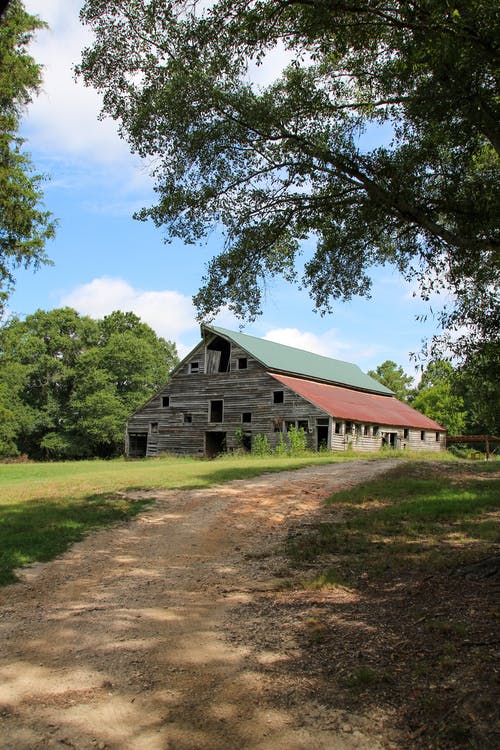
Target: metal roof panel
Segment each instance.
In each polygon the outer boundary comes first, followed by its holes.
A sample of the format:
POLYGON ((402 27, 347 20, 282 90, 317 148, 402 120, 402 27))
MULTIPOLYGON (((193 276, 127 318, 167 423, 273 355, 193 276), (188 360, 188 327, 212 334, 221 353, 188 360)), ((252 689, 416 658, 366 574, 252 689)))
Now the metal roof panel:
POLYGON ((302 350, 245 334, 237 333, 221 327, 202 325, 202 336, 204 331, 211 332, 228 338, 243 349, 269 369, 346 385, 350 387, 383 394, 392 395, 392 391, 363 372, 357 365, 347 362, 326 357, 302 350))
POLYGON ((446 430, 442 426, 392 396, 363 392, 336 385, 316 382, 294 377, 269 373, 273 378, 294 391, 304 398, 320 408, 333 417, 351 421, 367 422, 373 424, 397 426, 440 431, 446 430))

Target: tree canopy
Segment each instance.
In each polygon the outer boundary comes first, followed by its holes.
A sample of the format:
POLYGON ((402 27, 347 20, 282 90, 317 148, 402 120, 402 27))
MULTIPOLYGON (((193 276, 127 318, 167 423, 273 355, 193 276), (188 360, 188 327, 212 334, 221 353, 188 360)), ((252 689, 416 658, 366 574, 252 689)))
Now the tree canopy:
POLYGON ((130 414, 152 395, 168 380, 169 372, 179 362, 175 345, 158 337, 152 329, 132 313, 115 312, 98 321, 80 315, 70 307, 47 311, 39 310, 24 320, 14 318, 0 329, 0 455, 26 454, 33 458, 56 458, 107 457, 120 454, 124 446, 125 423, 130 414))
POLYGON ((423 371, 421 379, 411 403, 414 408, 446 427, 449 435, 463 435, 465 430, 467 414, 463 397, 456 391, 456 374, 449 361, 437 360, 430 363, 427 368, 423 371))
POLYGON ((21 0, 11 0, 0 19, 0 314, 7 297, 15 283, 14 272, 19 266, 36 267, 49 262, 45 249, 46 241, 54 236, 55 224, 50 213, 43 208, 41 185, 44 179, 42 175, 36 174, 29 155, 23 151, 24 139, 19 136, 20 120, 24 110, 38 91, 41 84, 41 68, 26 51, 35 32, 47 26, 39 19, 25 12, 21 0))
POLYGON ((278 274, 306 286, 318 311, 329 312, 334 300, 369 294, 373 265, 393 263, 408 279, 416 280, 424 298, 441 289, 451 300, 440 317, 448 341, 459 354, 495 336, 499 322, 498 150, 500 145, 498 83, 499 4, 493 0, 413 0, 215 0, 209 4, 195 0, 86 0, 80 16, 95 31, 95 42, 84 51, 78 72, 103 94, 103 113, 116 119, 132 150, 151 161, 158 201, 138 214, 188 242, 198 242, 216 226, 225 228, 225 247, 210 263, 196 302, 201 318, 211 318, 226 303, 238 316, 252 318, 259 313, 266 279, 278 274), (279 51, 288 61, 282 72, 266 86, 255 83, 255 72, 279 51), (315 239, 315 250, 299 271, 304 239, 315 239))
POLYGON ((382 364, 377 366, 375 371, 369 370, 367 374, 374 378, 393 391, 396 397, 402 401, 407 401, 411 395, 412 391, 410 387, 413 382, 413 378, 405 374, 402 366, 398 365, 393 360, 385 360, 382 364))

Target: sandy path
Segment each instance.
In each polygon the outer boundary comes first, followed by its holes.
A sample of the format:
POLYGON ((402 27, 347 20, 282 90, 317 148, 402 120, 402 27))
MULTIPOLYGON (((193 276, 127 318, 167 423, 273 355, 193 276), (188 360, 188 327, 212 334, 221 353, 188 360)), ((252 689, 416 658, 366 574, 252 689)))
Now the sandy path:
POLYGON ((272 589, 282 584, 285 562, 279 554, 263 555, 278 549, 291 523, 319 512, 322 500, 335 490, 377 476, 395 463, 388 460, 316 467, 233 482, 207 490, 153 492, 157 500, 153 508, 130 523, 94 534, 56 561, 28 570, 22 582, 0 590, 0 749, 31 750, 54 748, 129 750, 346 750, 383 748, 376 737, 344 735, 328 729, 320 720, 316 726, 301 727, 291 709, 277 709, 266 702, 265 678, 255 667, 260 661, 287 658, 287 652, 253 654, 224 640, 221 626, 234 604, 251 600, 252 593, 272 589))

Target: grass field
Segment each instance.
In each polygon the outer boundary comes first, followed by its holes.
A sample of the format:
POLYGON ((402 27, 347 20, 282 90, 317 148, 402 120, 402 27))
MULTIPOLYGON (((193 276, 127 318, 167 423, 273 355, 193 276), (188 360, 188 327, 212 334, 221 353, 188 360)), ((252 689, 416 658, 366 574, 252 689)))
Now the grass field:
MULTIPOLYGON (((265 472, 283 471, 309 465, 352 460, 358 458, 375 460, 399 455, 379 452, 375 454, 308 454, 300 457, 254 456, 230 456, 211 461, 170 457, 138 461, 93 461, 46 463, 22 463, 0 464, 0 585, 15 581, 15 569, 39 561, 47 561, 59 555, 73 543, 100 526, 129 518, 141 511, 147 503, 132 501, 120 494, 127 490, 165 488, 177 489, 201 488, 235 479, 255 476, 265 472)), ((428 457, 434 459, 450 459, 448 455, 432 453, 428 457)), ((411 454, 404 452, 404 458, 412 458, 411 454)))
POLYGON ((467 475, 464 479, 460 463, 427 472, 419 463, 398 467, 383 478, 335 494, 328 500, 333 522, 322 522, 310 527, 307 534, 289 542, 289 555, 300 565, 330 555, 335 555, 335 565, 316 574, 308 585, 315 588, 349 584, 364 570, 369 570, 372 577, 409 569, 425 572, 445 567, 453 567, 491 551, 499 541, 498 512, 500 508, 500 488, 498 463, 467 463, 467 475))

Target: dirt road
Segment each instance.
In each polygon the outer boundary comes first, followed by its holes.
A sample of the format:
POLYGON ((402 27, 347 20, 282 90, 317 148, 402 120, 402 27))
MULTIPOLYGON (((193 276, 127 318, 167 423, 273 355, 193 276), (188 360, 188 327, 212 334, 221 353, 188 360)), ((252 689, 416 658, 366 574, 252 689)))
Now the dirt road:
POLYGON ((353 716, 336 717, 319 702, 304 706, 278 704, 270 699, 270 676, 260 666, 289 658, 300 648, 292 639, 280 639, 280 649, 251 649, 224 636, 233 609, 264 591, 282 587, 288 571, 279 550, 291 524, 319 513, 323 499, 334 491, 381 474, 396 462, 387 460, 315 467, 233 482, 207 490, 154 492, 155 505, 134 521, 93 535, 56 561, 29 569, 20 583, 0 589, 0 749, 29 750, 56 748, 139 750, 379 750, 392 745, 372 728, 367 717, 354 717, 357 730, 353 731, 353 716))

